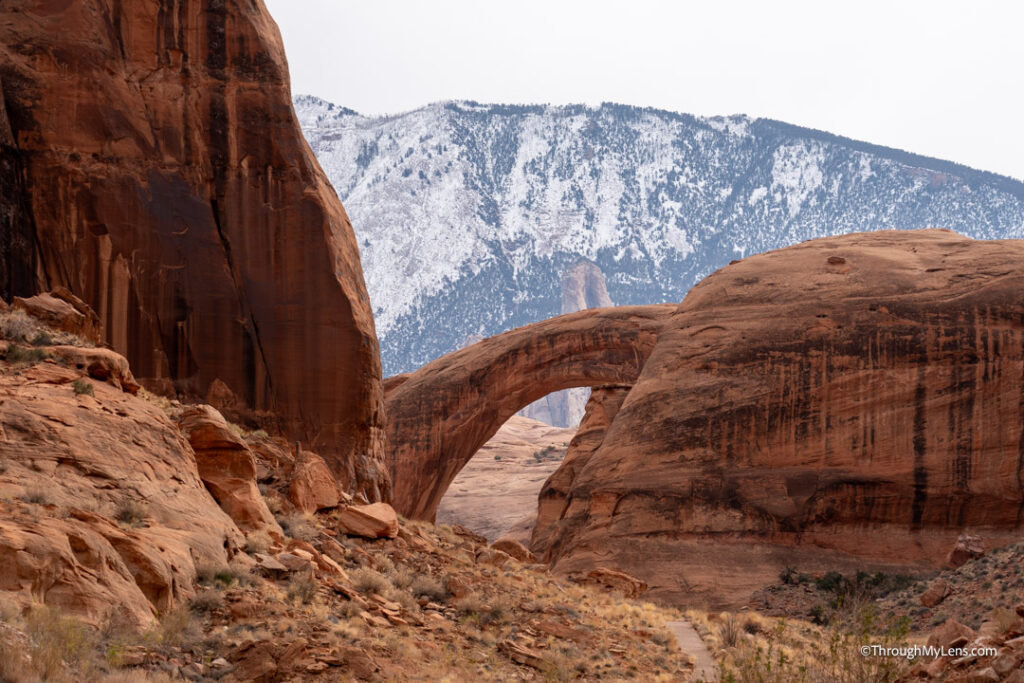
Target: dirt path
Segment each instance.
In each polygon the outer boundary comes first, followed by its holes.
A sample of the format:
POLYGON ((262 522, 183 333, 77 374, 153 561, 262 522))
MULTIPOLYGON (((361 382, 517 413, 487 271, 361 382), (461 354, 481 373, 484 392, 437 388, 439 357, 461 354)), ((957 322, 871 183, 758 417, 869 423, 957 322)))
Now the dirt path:
POLYGON ((718 667, 699 635, 688 621, 674 621, 667 624, 681 650, 695 657, 694 681, 706 681, 710 682, 718 680, 718 667))

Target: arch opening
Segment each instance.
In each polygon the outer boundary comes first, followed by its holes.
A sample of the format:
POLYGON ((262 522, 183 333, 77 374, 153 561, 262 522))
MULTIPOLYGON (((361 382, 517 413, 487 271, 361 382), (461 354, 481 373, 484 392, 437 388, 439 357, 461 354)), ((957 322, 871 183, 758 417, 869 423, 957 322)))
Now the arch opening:
POLYGON ((610 384, 632 384, 637 379, 663 325, 677 305, 659 305, 592 309, 559 316, 509 331, 442 357, 415 371, 385 380, 385 405, 387 413, 389 461, 394 485, 394 505, 400 513, 412 518, 434 521, 439 503, 455 477, 479 449, 519 410, 548 394, 565 389, 610 384))

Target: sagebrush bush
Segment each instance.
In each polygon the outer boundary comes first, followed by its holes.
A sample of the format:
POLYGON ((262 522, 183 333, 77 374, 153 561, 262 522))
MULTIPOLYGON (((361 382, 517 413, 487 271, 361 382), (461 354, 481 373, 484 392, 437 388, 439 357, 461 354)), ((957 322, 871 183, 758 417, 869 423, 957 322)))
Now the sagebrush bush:
POLYGON ((376 593, 382 595, 390 586, 390 584, 385 576, 374 570, 369 568, 360 568, 353 570, 350 574, 350 578, 354 587, 361 593, 376 593))
POLYGON ((316 596, 318 588, 317 582, 311 576, 295 576, 290 580, 287 594, 288 600, 297 601, 303 604, 310 604, 316 596))
POLYGON ((121 502, 114 513, 114 517, 117 521, 129 526, 139 526, 143 521, 147 515, 148 511, 145 505, 141 502, 129 499, 121 502))
POLYGON ((94 388, 91 382, 82 378, 72 381, 72 389, 76 395, 85 395, 94 396, 94 388))
POLYGON ((448 592, 442 583, 437 579, 428 575, 422 575, 414 579, 409 588, 411 593, 417 597, 423 597, 434 602, 441 602, 448 598, 448 592))

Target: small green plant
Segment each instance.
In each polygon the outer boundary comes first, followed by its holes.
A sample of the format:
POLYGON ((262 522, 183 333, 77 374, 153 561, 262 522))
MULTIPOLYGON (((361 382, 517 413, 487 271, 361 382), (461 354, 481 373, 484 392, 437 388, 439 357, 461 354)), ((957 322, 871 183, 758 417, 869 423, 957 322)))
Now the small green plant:
POLYGON ((19 365, 30 364, 39 362, 48 357, 48 355, 43 349, 37 348, 27 348, 16 344, 12 344, 7 348, 6 359, 10 364, 19 365))
POLYGON ((44 330, 39 330, 32 338, 30 342, 34 347, 45 346, 52 346, 54 342, 52 335, 48 332, 44 330))
POLYGON ((83 395, 94 396, 94 388, 91 382, 88 381, 83 378, 79 378, 72 382, 72 386, 73 390, 76 395, 83 395))

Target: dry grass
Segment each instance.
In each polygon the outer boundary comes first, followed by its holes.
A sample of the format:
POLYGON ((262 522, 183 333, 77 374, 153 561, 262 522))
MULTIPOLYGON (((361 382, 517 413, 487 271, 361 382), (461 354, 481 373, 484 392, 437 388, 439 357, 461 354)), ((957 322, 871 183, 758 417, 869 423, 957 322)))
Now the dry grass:
POLYGON ((293 576, 289 583, 287 594, 288 600, 305 605, 311 604, 316 596, 319 585, 314 579, 308 576, 293 576))
POLYGON ((114 513, 114 518, 122 524, 131 527, 139 527, 148 514, 148 508, 142 503, 133 499, 127 499, 118 505, 114 513))
POLYGON ((435 602, 442 602, 448 598, 448 592, 439 580, 429 575, 421 575, 414 579, 409 587, 412 594, 416 597, 423 597, 435 602))
POLYGON ((311 516, 300 513, 287 514, 279 516, 274 513, 279 524, 286 535, 292 538, 309 542, 315 540, 320 534, 315 518, 311 516))
POLYGON ((250 532, 247 537, 245 551, 251 554, 259 553, 266 554, 273 544, 273 541, 268 532, 264 530, 257 530, 259 531, 250 532))
POLYGON ((223 607, 224 603, 223 595, 218 591, 214 589, 207 589, 196 594, 189 603, 192 610, 198 612, 210 612, 223 607))
POLYGON ((355 589, 363 594, 376 593, 382 595, 392 586, 384 575, 370 568, 359 568, 352 571, 349 576, 355 589))

